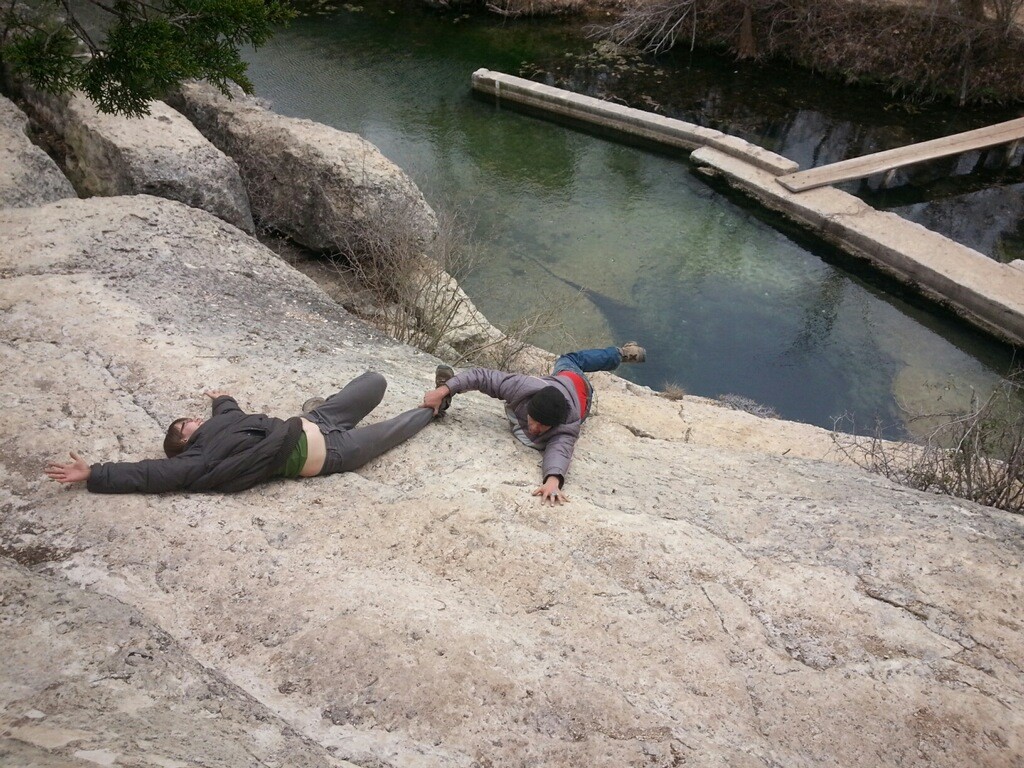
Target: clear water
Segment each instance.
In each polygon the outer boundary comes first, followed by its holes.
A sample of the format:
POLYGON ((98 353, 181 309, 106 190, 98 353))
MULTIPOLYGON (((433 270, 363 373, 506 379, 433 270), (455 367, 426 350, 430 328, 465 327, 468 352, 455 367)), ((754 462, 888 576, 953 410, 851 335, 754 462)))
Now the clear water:
POLYGON ((772 407, 783 417, 830 427, 835 416, 853 413, 858 424, 899 423, 902 412, 934 412, 962 405, 971 387, 987 392, 1011 363, 1011 351, 948 319, 897 298, 829 262, 829 257, 789 238, 761 216, 714 192, 681 160, 622 145, 488 104, 470 94, 470 74, 481 67, 512 73, 562 52, 585 51, 590 45, 559 23, 505 24, 494 18, 437 15, 411 7, 364 5, 300 19, 248 58, 255 89, 278 111, 362 134, 411 175, 434 207, 461 212, 474 224, 479 248, 479 266, 462 283, 490 319, 502 325, 541 305, 560 308, 562 328, 535 339, 552 350, 636 339, 649 349, 648 363, 621 369, 625 376, 658 389, 671 382, 699 396, 740 395, 772 407))

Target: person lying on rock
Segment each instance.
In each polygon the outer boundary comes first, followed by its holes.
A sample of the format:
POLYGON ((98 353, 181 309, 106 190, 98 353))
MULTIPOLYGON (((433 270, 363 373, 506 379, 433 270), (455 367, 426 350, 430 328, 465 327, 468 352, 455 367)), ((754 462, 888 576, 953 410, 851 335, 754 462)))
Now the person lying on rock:
POLYGON ((621 363, 643 363, 646 358, 646 350, 635 342, 629 342, 622 347, 583 350, 562 355, 556 360, 551 376, 539 377, 478 368, 456 374, 450 366, 438 366, 435 377, 436 388, 425 393, 423 405, 440 415, 449 408, 452 395, 474 390, 504 401, 506 414, 515 437, 527 446, 543 451, 542 467, 543 483, 531 495, 540 496, 542 503, 555 505, 570 501, 562 489, 581 427, 589 413, 594 389, 586 376, 587 372, 615 370, 621 363))
POLYGON ((303 414, 286 420, 242 411, 233 397, 221 391, 209 391, 204 394, 212 400, 212 415, 210 419, 178 418, 168 428, 164 442, 165 459, 89 464, 73 451, 71 464, 50 463, 44 473, 59 483, 86 483, 87 490, 98 493, 227 492, 241 491, 274 478, 312 477, 354 470, 418 433, 434 418, 433 410, 421 406, 387 420, 363 427, 355 426, 381 402, 388 383, 380 373, 365 372, 328 399, 314 398, 304 403, 303 414))

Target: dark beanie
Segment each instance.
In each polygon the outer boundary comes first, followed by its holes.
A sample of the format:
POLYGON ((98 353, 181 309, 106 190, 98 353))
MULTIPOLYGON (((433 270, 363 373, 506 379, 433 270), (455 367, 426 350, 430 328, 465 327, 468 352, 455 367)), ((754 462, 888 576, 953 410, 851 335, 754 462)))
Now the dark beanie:
POLYGON ((556 386, 547 386, 535 393, 530 400, 528 407, 528 414, 536 421, 546 426, 553 427, 564 423, 568 415, 569 407, 562 392, 556 386))

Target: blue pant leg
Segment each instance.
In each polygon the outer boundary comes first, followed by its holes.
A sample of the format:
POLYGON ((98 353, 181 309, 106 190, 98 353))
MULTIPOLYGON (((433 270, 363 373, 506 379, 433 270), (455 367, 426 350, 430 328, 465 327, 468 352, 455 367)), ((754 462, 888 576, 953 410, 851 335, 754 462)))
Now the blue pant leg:
POLYGON ((588 416, 593 402, 594 391, 593 386, 585 374, 589 372, 614 370, 621 364, 621 355, 617 347, 612 346, 607 348, 583 350, 564 354, 556 360, 552 373, 556 374, 562 371, 570 371, 581 375, 586 385, 588 402, 586 412, 581 415, 584 420, 588 416))
POLYGON ((583 350, 564 354, 557 359, 553 369, 553 373, 567 370, 579 373, 599 371, 613 371, 621 364, 621 355, 617 347, 612 346, 608 348, 583 350))

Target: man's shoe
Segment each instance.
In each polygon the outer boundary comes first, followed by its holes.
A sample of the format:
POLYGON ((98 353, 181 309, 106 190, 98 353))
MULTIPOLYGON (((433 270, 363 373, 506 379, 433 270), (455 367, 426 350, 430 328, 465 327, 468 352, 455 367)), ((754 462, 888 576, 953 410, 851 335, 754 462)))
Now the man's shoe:
MULTIPOLYGON (((435 373, 435 387, 439 387, 446 384, 449 380, 455 376, 455 370, 450 366, 442 364, 437 367, 435 373)), ((452 401, 452 395, 448 394, 444 399, 439 409, 439 415, 444 414, 450 406, 452 401)))
POLYGON ((322 405, 326 402, 325 398, 319 397, 313 397, 304 402, 302 406, 301 412, 305 414, 310 412, 316 408, 322 405))
POLYGON ((635 342, 631 341, 623 345, 619 350, 622 363, 643 363, 646 359, 646 349, 635 342))

